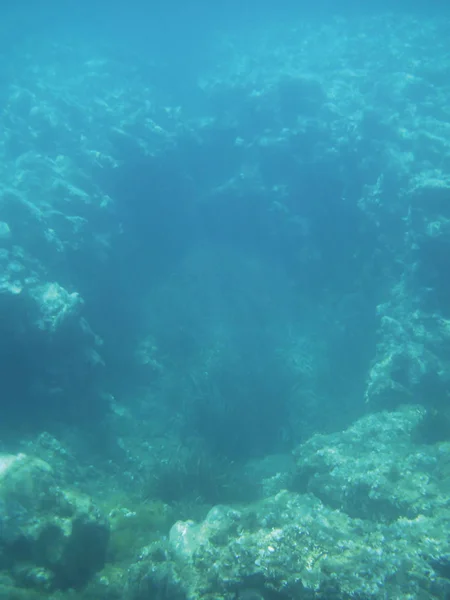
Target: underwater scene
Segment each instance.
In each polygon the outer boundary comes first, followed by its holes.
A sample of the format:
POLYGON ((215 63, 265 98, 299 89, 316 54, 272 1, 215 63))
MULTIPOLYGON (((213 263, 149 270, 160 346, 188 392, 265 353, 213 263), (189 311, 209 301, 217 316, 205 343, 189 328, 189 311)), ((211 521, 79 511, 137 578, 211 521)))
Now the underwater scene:
POLYGON ((18 1, 0 9, 0 600, 450 600, 450 11, 436 3, 331 3, 182 2, 18 1))

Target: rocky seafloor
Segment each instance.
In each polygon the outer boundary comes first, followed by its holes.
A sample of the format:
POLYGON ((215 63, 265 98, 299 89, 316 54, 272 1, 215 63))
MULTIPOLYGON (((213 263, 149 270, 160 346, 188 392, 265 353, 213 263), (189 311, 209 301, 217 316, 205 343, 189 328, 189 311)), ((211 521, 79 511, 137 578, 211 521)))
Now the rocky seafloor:
POLYGON ((210 58, 182 89, 168 76, 163 57, 151 59, 89 43, 24 41, 0 59, 3 75, 0 148, 0 291, 2 404, 0 479, 0 598, 230 598, 443 599, 449 597, 448 499, 450 358, 450 49, 446 37, 447 20, 389 16, 282 25, 218 39, 210 58))
MULTIPOLYGON (((106 513, 106 504, 113 499, 103 500, 103 511, 82 493, 62 489, 47 462, 22 455, 2 457, 1 488, 2 517, 2 598, 34 597, 29 588, 50 592, 56 588, 84 588, 79 597, 139 600, 151 598, 446 598, 450 592, 450 544, 447 533, 449 528, 450 442, 424 443, 428 426, 425 408, 405 405, 401 410, 367 415, 339 434, 317 434, 295 449, 292 457, 284 456, 285 470, 268 472, 257 482, 260 499, 244 504, 213 506, 201 521, 179 520, 169 526, 174 509, 154 501, 131 506, 125 495, 106 513), (20 595, 16 586, 29 589, 20 595)), ((67 597, 78 597, 74 591, 67 597)))

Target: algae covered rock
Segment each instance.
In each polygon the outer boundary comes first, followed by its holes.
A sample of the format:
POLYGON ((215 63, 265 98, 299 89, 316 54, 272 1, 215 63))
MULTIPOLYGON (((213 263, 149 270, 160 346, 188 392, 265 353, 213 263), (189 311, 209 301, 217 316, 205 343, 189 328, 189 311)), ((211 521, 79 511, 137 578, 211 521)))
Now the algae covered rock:
POLYGON ((23 454, 0 456, 0 568, 7 571, 19 585, 45 589, 79 587, 89 580, 92 574, 103 567, 109 538, 109 527, 107 521, 89 498, 77 492, 64 490, 59 487, 49 464, 43 461, 23 454))
POLYGON ((297 490, 304 492, 311 492, 333 508, 339 508, 351 516, 382 521, 391 521, 400 517, 413 518, 423 514, 428 515, 446 503, 446 491, 442 487, 440 465, 444 459, 444 454, 435 446, 415 443, 420 437, 427 411, 421 406, 406 406, 397 411, 370 414, 355 423, 345 431, 327 435, 316 435, 296 449, 295 454, 297 461, 297 490))
POLYGON ((150 597, 228 600, 242 598, 340 600, 432 599, 450 597, 449 557, 450 553, 450 501, 448 495, 450 455, 448 443, 422 445, 420 434, 426 415, 421 407, 409 406, 395 412, 372 414, 359 420, 345 431, 335 434, 315 436, 299 447, 295 454, 297 462, 296 491, 282 491, 267 499, 241 507, 215 506, 202 522, 180 521, 173 525, 167 541, 155 544, 142 552, 138 562, 130 568, 127 600, 144 600, 150 597))
POLYGON ((448 540, 442 533, 450 527, 449 517, 443 514, 434 518, 400 519, 390 525, 350 517, 342 511, 330 509, 312 495, 295 494, 285 491, 267 500, 239 511, 225 507, 219 507, 201 523, 179 522, 173 528, 168 543, 154 544, 129 571, 127 600, 143 600, 153 597, 162 599, 179 598, 220 600, 253 597, 272 599, 348 600, 352 598, 369 599, 445 598, 450 592, 450 581, 446 578, 447 559, 450 549, 448 540))

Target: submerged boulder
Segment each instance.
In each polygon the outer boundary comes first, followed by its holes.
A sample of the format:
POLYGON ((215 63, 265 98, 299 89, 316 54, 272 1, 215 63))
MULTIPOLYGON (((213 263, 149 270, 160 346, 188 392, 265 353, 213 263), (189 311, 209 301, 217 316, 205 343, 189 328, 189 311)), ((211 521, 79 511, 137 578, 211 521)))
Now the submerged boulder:
POLYGON ((92 575, 104 565, 109 536, 109 526, 107 521, 88 496, 77 492, 64 490, 58 484, 49 464, 41 460, 24 454, 12 455, 2 454, 0 458, 0 569, 7 572, 20 585, 45 589, 64 588, 76 588, 85 584, 92 575))
POLYGON ((186 598, 207 600, 284 600, 301 598, 305 600, 331 600, 405 598, 450 598, 449 558, 450 554, 450 519, 448 489, 450 478, 450 446, 448 442, 422 444, 426 412, 421 406, 410 406, 393 413, 370 414, 355 423, 345 431, 326 435, 316 435, 295 450, 296 472, 291 482, 291 490, 283 490, 264 500, 240 507, 217 506, 211 509, 202 522, 180 521, 174 524, 167 539, 144 549, 130 570, 126 600, 186 598))

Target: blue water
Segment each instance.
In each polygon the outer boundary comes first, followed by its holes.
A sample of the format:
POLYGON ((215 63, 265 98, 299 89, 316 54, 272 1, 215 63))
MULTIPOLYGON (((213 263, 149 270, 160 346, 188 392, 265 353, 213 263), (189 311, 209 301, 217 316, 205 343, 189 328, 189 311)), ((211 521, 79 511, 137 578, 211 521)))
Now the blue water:
MULTIPOLYGON (((5 418, 26 431, 76 422, 88 428, 107 417, 111 394, 120 403, 143 411, 157 403, 159 429, 168 429, 175 413, 179 435, 196 434, 222 456, 245 457, 288 448, 313 432, 339 429, 367 409, 360 401, 368 391, 368 373, 377 357, 381 316, 406 259, 411 269, 416 259, 396 242, 407 234, 408 201, 390 218, 389 195, 401 195, 408 187, 389 162, 388 154, 405 153, 398 160, 408 163, 408 133, 396 138, 412 110, 423 110, 423 118, 446 119, 440 108, 430 109, 429 90, 445 83, 436 66, 444 49, 433 49, 431 28, 439 28, 438 5, 397 6, 396 13, 385 15, 383 6, 362 9, 358 4, 303 6, 230 3, 224 8, 202 3, 162 5, 47 2, 37 11, 30 2, 5 9, 2 58, 4 233, 4 342, 5 418)), ((447 296, 428 272, 411 288, 435 309, 443 311, 447 296)), ((400 380, 414 380, 413 367, 395 366, 400 380)), ((420 168, 433 167, 433 150, 420 168)))

